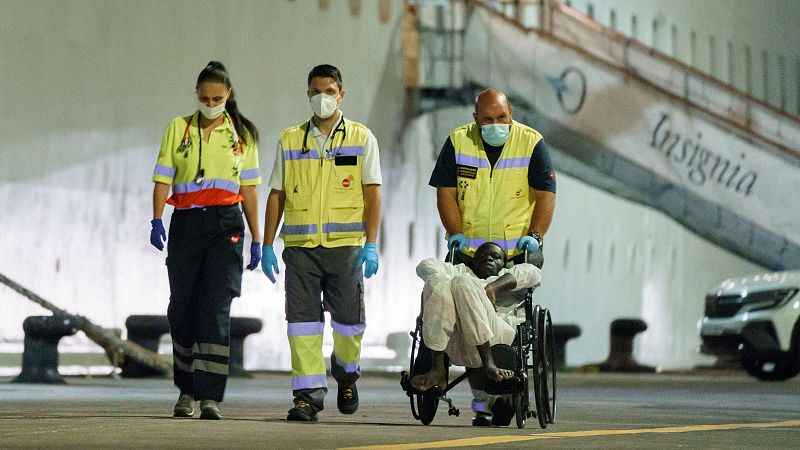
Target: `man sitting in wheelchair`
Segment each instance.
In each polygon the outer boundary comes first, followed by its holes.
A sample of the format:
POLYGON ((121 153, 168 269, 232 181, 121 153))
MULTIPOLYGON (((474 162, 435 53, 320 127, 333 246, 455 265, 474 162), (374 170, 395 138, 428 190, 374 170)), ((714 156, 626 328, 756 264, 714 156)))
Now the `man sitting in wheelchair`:
POLYGON ((513 307, 498 307, 497 302, 498 295, 503 292, 525 290, 538 286, 541 281, 541 270, 532 264, 524 263, 507 268, 505 253, 500 246, 492 242, 486 242, 477 249, 470 265, 460 264, 455 265, 432 258, 423 260, 416 268, 417 275, 424 281, 422 334, 425 344, 432 352, 432 368, 429 372, 411 377, 410 384, 416 391, 423 392, 435 387, 441 391, 447 388, 447 380, 444 353, 448 356, 451 363, 469 368, 482 367, 486 377, 497 382, 513 378, 515 372, 497 367, 492 357, 491 346, 497 344, 511 344, 515 337, 517 325, 524 321, 513 307))

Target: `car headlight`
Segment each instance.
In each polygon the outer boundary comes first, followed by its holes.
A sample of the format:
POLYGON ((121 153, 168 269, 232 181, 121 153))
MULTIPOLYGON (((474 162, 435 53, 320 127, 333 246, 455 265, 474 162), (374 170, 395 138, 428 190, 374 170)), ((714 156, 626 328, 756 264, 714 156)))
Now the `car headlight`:
POLYGON ((750 311, 756 311, 778 307, 782 306, 795 296, 799 289, 791 288, 793 289, 782 289, 750 293, 741 298, 742 303, 750 306, 750 311))

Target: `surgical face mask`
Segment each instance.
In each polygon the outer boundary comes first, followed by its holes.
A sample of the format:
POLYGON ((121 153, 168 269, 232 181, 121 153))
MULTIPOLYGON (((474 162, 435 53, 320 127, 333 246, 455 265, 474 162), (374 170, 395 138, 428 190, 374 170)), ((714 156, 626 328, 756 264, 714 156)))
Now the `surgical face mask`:
POLYGON ((214 107, 209 107, 203 103, 198 101, 198 108, 203 116, 207 119, 211 120, 215 119, 221 115, 225 110, 227 98, 226 101, 221 102, 220 104, 214 107))
POLYGON ((313 113, 319 118, 324 119, 331 117, 338 107, 338 98, 324 93, 320 93, 311 97, 310 102, 313 113))
POLYGON ((488 125, 482 125, 481 128, 482 137, 485 142, 492 146, 498 147, 504 145, 509 135, 510 129, 510 124, 490 124, 488 125))

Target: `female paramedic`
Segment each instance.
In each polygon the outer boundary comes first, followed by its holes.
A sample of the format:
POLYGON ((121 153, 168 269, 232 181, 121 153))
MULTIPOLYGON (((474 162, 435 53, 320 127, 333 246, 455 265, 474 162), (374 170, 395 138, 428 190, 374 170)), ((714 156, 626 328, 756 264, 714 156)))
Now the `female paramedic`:
POLYGON ((256 185, 260 183, 257 146, 258 130, 238 109, 228 72, 221 63, 212 60, 199 74, 196 86, 198 110, 191 114, 173 119, 166 128, 154 172, 153 215, 150 242, 160 251, 166 238, 168 252, 167 267, 171 294, 167 312, 173 344, 174 383, 181 391, 173 413, 174 417, 192 417, 196 400, 200 401, 201 419, 221 419, 218 402, 222 402, 228 374, 230 307, 233 298, 240 295, 242 277, 244 229, 242 208, 252 236, 249 269, 257 268, 261 257, 261 238, 258 225, 256 185), (174 206, 168 240, 161 219, 165 203, 174 206), (167 201, 170 185, 173 193, 167 201))

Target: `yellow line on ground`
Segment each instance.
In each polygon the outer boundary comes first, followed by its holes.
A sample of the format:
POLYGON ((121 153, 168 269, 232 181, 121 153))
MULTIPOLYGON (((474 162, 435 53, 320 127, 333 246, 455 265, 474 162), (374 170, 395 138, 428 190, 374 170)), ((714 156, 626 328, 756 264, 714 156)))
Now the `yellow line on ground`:
POLYGON ((492 445, 524 441, 562 438, 642 434, 653 433, 679 433, 757 428, 800 427, 800 420, 790 420, 786 421, 762 423, 745 423, 697 425, 678 427, 648 428, 642 429, 617 429, 543 433, 531 435, 515 436, 486 436, 440 441, 387 445, 383 444, 357 447, 351 447, 341 450, 358 450, 387 449, 402 450, 492 445))

